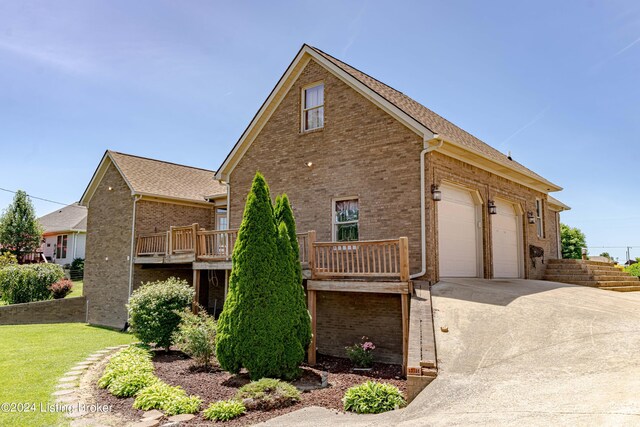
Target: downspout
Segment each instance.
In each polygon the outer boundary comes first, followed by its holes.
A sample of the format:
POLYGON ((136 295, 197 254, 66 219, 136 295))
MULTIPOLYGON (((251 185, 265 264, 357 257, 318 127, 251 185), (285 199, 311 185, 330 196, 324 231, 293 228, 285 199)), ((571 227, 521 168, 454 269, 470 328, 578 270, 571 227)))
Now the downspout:
POLYGON ((227 229, 230 229, 230 183, 228 182, 224 182, 225 187, 226 185, 227 199, 226 213, 227 225, 226 223, 227 229))
POLYGON ((135 248, 135 232, 136 214, 136 210, 137 202, 141 196, 138 195, 134 195, 133 204, 132 226, 131 231, 131 244, 129 260, 130 262, 129 285, 128 293, 128 297, 130 297, 132 293, 133 273, 134 252, 135 248))
POLYGON ((425 173, 425 157, 428 152, 434 151, 442 147, 444 141, 438 134, 434 134, 432 139, 424 141, 423 149, 420 154, 421 201, 421 271, 417 273, 410 275, 411 280, 425 275, 427 270, 426 259, 426 211, 425 200, 426 196, 425 173), (437 141, 437 145, 429 145, 433 141, 437 141))

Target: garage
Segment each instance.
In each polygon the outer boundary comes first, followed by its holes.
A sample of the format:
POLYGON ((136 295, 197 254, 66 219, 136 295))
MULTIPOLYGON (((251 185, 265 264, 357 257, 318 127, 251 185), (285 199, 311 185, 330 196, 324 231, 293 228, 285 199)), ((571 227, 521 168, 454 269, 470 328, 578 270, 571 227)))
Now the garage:
POLYGON ((495 202, 497 213, 491 216, 492 230, 492 242, 493 274, 494 278, 517 278, 521 277, 520 270, 521 261, 519 231, 519 216, 513 204, 506 201, 496 200, 495 202))
POLYGON ((479 223, 478 204, 471 191, 457 187, 448 185, 441 185, 442 198, 437 207, 438 212, 439 277, 480 277, 479 259, 480 251, 479 223))

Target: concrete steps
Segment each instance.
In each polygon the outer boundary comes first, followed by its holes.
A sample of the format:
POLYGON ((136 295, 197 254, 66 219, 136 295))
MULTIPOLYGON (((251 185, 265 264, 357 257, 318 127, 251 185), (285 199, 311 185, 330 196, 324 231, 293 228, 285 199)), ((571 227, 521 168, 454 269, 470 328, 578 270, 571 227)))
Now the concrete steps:
POLYGON ((627 273, 608 263, 596 261, 580 260, 550 260, 547 265, 544 278, 545 280, 591 287, 596 287, 601 289, 621 292, 640 291, 640 278, 632 276, 627 273))

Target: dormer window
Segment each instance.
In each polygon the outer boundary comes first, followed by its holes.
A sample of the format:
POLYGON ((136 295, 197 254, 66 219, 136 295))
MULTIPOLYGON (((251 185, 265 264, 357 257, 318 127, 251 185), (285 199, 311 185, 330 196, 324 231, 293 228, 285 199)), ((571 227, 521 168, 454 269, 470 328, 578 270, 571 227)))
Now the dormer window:
POLYGON ((306 88, 303 91, 303 109, 302 113, 303 131, 308 131, 323 128, 324 124, 324 84, 320 83, 306 88))

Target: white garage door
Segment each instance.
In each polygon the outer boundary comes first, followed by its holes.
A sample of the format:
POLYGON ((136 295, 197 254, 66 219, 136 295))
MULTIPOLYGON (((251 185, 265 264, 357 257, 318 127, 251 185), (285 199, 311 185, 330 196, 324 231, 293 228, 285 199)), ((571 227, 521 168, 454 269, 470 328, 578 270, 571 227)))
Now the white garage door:
POLYGON ((497 214, 491 216, 492 227, 493 263, 493 272, 495 278, 520 278, 519 259, 518 218, 512 203, 496 200, 497 214))
POLYGON ((439 273, 440 277, 478 277, 478 239, 476 215, 476 205, 469 191, 449 186, 441 186, 442 199, 438 204, 439 273))

